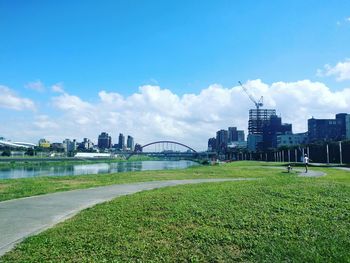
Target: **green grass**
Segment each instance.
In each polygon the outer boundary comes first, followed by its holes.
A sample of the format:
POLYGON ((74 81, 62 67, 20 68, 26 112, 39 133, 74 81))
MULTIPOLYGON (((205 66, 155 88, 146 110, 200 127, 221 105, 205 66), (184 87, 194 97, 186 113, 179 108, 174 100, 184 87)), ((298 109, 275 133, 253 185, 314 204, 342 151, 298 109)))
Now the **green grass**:
MULTIPOLYGON (((160 180, 182 179, 203 178, 216 178, 259 177, 264 178, 272 173, 267 169, 262 169, 258 166, 265 163, 253 162, 254 166, 249 162, 240 162, 238 163, 231 163, 223 165, 193 167, 182 170, 145 171, 141 172, 132 172, 108 174, 94 175, 66 176, 46 177, 42 177, 15 179, 10 179, 0 180, 0 201, 8 200, 17 198, 69 190, 86 188, 105 185, 130 183, 160 180)), ((281 173, 277 170, 274 170, 273 173, 281 173)))
MULTIPOLYGON (((112 201, 84 210, 76 216, 40 234, 27 239, 0 259, 1 262, 350 262, 350 172, 328 168, 310 168, 326 172, 327 176, 316 178, 299 177, 294 172, 289 174, 279 169, 271 169, 267 166, 282 164, 250 162, 237 162, 223 165, 190 168, 185 170, 155 171, 72 177, 43 178, 10 180, 4 184, 21 190, 27 195, 100 185, 155 180, 199 178, 222 178, 231 177, 259 178, 262 180, 202 184, 171 187, 148 191, 118 198, 112 201), (39 193, 36 189, 41 186, 39 193)), ((8 199, 16 193, 9 191, 8 199)))
POLYGON ((36 236, 30 237, 1 259, 5 262, 350 262, 350 172, 329 169, 317 168, 328 173, 326 177, 314 178, 302 178, 293 173, 288 174, 276 169, 258 168, 255 162, 253 167, 246 163, 235 163, 222 166, 193 168, 181 172, 193 176, 198 172, 202 177, 209 176, 265 177, 265 180, 231 182, 181 186, 152 190, 118 198, 114 200, 83 211, 73 218, 36 236))

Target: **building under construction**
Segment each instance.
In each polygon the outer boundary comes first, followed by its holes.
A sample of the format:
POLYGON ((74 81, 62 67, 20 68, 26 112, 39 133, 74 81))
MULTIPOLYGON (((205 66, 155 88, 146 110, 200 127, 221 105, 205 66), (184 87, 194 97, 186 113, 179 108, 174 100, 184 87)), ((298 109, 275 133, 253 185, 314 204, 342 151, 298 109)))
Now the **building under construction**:
POLYGON ((263 105, 263 96, 257 101, 249 92, 245 86, 244 87, 240 81, 239 83, 240 85, 254 104, 256 109, 249 109, 248 133, 247 144, 248 150, 252 152, 263 151, 277 147, 277 135, 282 134, 288 133, 292 133, 292 124, 282 124, 281 118, 276 115, 276 109, 260 109, 263 105))
POLYGON ((277 135, 292 134, 292 124, 283 124, 281 117, 276 116, 276 110, 272 109, 251 109, 249 112, 248 131, 249 129, 248 140, 248 150, 253 152, 260 151, 266 151, 277 148, 277 135))
POLYGON ((264 146, 264 137, 266 129, 269 126, 270 122, 272 116, 276 116, 276 110, 274 109, 262 109, 259 108, 255 109, 250 109, 249 112, 248 130, 247 145, 249 151, 254 152, 263 150, 264 146))
POLYGON ((276 115, 276 110, 274 109, 262 109, 258 108, 260 109, 250 109, 249 112, 248 130, 248 134, 263 134, 263 127, 267 125, 268 124, 271 117, 272 116, 276 115))

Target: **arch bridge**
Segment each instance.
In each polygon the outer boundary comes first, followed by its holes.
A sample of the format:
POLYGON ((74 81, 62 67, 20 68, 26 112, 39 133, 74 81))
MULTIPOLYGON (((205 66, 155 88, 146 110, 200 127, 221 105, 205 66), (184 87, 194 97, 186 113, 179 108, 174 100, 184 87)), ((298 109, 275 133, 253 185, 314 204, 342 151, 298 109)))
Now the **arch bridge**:
POLYGON ((157 157, 170 157, 191 158, 195 158, 198 154, 196 150, 189 146, 179 142, 167 140, 160 140, 162 141, 157 141, 145 144, 137 149, 134 150, 127 158, 128 160, 131 156, 135 155, 139 155, 139 154, 152 156, 157 157), (180 148, 184 148, 186 150, 184 151, 180 151, 179 147, 180 148), (149 151, 144 151, 147 149, 149 151), (154 147, 152 150, 152 146, 154 147))

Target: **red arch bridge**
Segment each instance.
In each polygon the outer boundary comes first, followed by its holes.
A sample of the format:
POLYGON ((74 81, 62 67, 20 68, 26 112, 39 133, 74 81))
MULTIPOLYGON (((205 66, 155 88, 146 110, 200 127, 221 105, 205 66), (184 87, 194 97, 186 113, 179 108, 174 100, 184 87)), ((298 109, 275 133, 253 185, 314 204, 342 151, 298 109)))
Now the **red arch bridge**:
POLYGON ((193 159, 198 158, 200 154, 190 146, 183 144, 179 142, 166 140, 158 141, 149 143, 137 148, 131 153, 126 156, 128 160, 131 156, 138 155, 145 155, 154 157, 171 158, 186 158, 193 159))

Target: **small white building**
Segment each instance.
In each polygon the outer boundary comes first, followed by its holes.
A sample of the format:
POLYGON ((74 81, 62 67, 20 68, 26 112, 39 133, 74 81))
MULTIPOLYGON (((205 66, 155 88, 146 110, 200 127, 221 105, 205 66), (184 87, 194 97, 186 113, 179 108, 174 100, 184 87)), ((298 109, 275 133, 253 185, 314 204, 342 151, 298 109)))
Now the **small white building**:
POLYGON ((99 153, 95 152, 95 153, 82 152, 78 152, 74 157, 79 158, 109 158, 114 157, 114 155, 110 153, 99 153))

